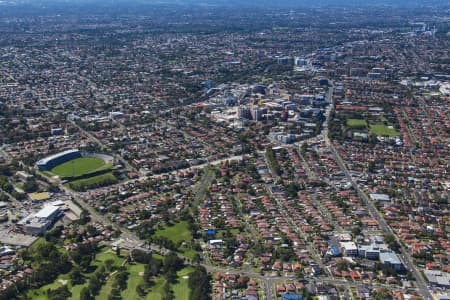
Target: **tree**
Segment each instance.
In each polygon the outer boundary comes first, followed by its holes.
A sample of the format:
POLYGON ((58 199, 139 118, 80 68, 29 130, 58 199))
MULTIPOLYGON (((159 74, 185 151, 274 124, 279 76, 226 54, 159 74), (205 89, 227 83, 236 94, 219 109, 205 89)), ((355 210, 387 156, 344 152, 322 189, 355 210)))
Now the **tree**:
POLYGON ((302 155, 305 155, 307 150, 308 150, 308 145, 305 141, 301 146, 301 151, 302 155))
POLYGON ((337 262, 336 266, 339 271, 343 271, 348 270, 349 266, 348 262, 346 260, 342 259, 337 262))
POLYGON ((112 271, 114 266, 113 267, 114 261, 111 259, 107 259, 104 264, 107 271, 111 272, 112 271))
POLYGON ((152 260, 152 256, 150 252, 150 254, 148 254, 144 251, 137 249, 133 249, 131 253, 131 255, 134 261, 138 263, 147 264, 152 260))
POLYGON ((83 284, 85 281, 85 279, 79 267, 74 267, 70 275, 70 280, 71 278, 72 285, 76 285, 83 284))
POLYGON ((64 285, 54 290, 51 289, 47 290, 47 296, 49 300, 65 300, 70 297, 72 296, 72 294, 69 290, 66 285, 64 285))
POLYGON ((197 264, 201 262, 201 257, 199 253, 195 253, 193 257, 192 262, 195 264, 197 264))
POLYGON ((190 287, 190 291, 189 300, 211 300, 210 291, 211 293, 210 279, 208 274, 206 270, 203 266, 196 266, 194 272, 190 274, 188 281, 189 289, 190 287))
POLYGON ((174 296, 173 292, 168 281, 166 281, 163 288, 163 295, 162 299, 165 300, 171 300, 175 299, 174 296))
POLYGON ((385 234, 384 240, 388 245, 390 249, 395 250, 393 251, 398 251, 398 250, 400 247, 396 240, 395 236, 392 234, 387 234, 386 236, 385 234))
POLYGON ((170 252, 165 258, 163 267, 163 271, 165 274, 172 270, 176 272, 183 268, 184 264, 182 259, 178 257, 178 255, 174 252, 170 252))
POLYGON ((88 287, 84 287, 80 292, 80 300, 94 300, 94 298, 91 294, 90 289, 88 287))
POLYGON ((127 281, 129 274, 128 272, 124 271, 119 271, 115 276, 115 281, 116 283, 120 289, 120 290, 124 290, 127 286, 127 281))
POLYGON ((35 179, 33 178, 31 179, 29 179, 24 183, 23 188, 25 192, 29 193, 36 192, 39 188, 39 187, 35 179))
POLYGON ((142 283, 141 283, 136 286, 136 293, 141 297, 145 297, 146 293, 145 285, 142 283))
POLYGON ((351 231, 353 235, 353 236, 357 236, 361 234, 361 229, 358 225, 358 227, 353 227, 351 230, 351 231))
POLYGON ((393 298, 389 290, 388 289, 383 287, 377 290, 372 293, 372 297, 376 300, 389 300, 393 299, 393 298))

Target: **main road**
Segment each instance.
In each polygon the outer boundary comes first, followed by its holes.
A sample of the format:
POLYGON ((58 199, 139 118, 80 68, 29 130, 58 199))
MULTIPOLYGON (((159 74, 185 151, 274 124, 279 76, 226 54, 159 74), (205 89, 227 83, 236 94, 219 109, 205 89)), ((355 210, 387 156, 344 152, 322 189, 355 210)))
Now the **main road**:
MULTIPOLYGON (((340 168, 359 196, 363 201, 372 216, 377 222, 381 228, 385 233, 391 234, 396 238, 397 242, 400 246, 401 252, 401 259, 407 269, 411 271, 415 278, 417 286, 422 296, 429 300, 434 299, 428 288, 425 279, 420 271, 416 267, 412 258, 404 245, 392 229, 387 223, 382 215, 376 207, 374 203, 360 187, 355 181, 348 170, 344 161, 329 138, 328 133, 328 124, 324 125, 323 137, 326 145, 331 151, 335 160, 340 168)), ((328 95, 332 101, 331 107, 333 110, 335 104, 332 95, 328 95)), ((327 123, 329 123, 328 119, 327 123)))

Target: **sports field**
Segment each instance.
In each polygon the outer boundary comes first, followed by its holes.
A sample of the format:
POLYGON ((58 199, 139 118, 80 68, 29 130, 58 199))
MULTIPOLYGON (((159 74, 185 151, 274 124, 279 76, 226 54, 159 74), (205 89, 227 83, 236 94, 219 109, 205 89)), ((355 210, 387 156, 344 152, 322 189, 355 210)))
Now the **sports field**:
POLYGON ((399 133, 396 129, 391 126, 379 125, 371 125, 369 130, 378 136, 386 136, 391 137, 400 135, 399 134, 399 133))
POLYGON ((107 166, 111 164, 106 164, 104 160, 100 158, 94 157, 80 157, 82 158, 77 158, 64 163, 57 166, 52 169, 51 172, 62 177, 69 177, 73 176, 74 177, 90 173, 95 171, 99 171, 109 166, 107 166))
POLYGON ((363 119, 347 119, 346 121, 346 125, 351 128, 365 128, 367 125, 367 121, 363 119))
POLYGON ((71 189, 78 191, 84 191, 88 189, 95 188, 107 185, 113 184, 118 182, 118 179, 110 172, 107 173, 83 179, 81 179, 69 182, 68 185, 71 189))

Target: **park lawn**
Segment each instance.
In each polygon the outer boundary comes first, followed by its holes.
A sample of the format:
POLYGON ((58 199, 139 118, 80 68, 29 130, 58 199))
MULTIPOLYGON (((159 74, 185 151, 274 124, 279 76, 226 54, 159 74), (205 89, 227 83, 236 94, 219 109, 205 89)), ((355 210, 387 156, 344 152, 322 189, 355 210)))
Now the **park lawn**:
POLYGON ((52 169, 51 172, 62 177, 78 176, 92 172, 95 170, 100 168, 105 165, 105 161, 103 159, 95 157, 80 157, 82 158, 77 158, 64 163, 57 166, 52 169))
POLYGON ((363 119, 347 119, 346 121, 346 125, 351 128, 363 128, 367 127, 367 121, 363 119))
POLYGON ((162 229, 155 232, 154 237, 165 237, 169 239, 176 244, 177 244, 182 241, 184 241, 189 244, 193 240, 192 235, 188 228, 188 224, 185 220, 180 222, 176 223, 172 226, 167 226, 162 229))
POLYGON ((172 289, 176 300, 189 300, 189 296, 190 290, 188 284, 188 275, 195 271, 193 267, 187 267, 177 272, 178 277, 178 281, 176 284, 172 285, 172 289))
POLYGON ((396 129, 391 126, 381 125, 371 125, 369 130, 378 136, 390 136, 388 137, 398 136, 399 134, 399 133, 396 129))
POLYGON ((143 299, 137 294, 136 290, 136 286, 140 283, 143 282, 142 276, 139 274, 143 274, 144 270, 144 265, 142 264, 137 264, 133 265, 129 265, 127 269, 129 273, 129 275, 127 283, 127 288, 123 291, 122 292, 122 299, 143 299))

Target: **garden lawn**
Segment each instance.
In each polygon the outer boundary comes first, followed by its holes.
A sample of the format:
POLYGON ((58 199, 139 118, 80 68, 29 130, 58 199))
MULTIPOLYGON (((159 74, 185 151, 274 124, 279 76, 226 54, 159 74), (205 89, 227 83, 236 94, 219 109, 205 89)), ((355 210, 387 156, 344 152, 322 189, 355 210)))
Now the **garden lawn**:
POLYGON ((78 176, 90 173, 100 168, 105 165, 105 161, 103 159, 95 157, 80 157, 82 158, 77 158, 64 163, 57 166, 52 169, 51 172, 62 177, 78 176))
POLYGON ((399 134, 400 133, 391 126, 381 125, 371 125, 369 130, 378 136, 390 136, 388 137, 398 136, 399 134))

